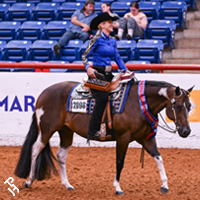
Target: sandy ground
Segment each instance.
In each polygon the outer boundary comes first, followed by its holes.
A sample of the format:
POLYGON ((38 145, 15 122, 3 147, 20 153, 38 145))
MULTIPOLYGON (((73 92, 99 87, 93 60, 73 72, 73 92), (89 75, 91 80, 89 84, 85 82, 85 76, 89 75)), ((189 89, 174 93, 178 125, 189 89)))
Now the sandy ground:
MULTIPOLYGON (((142 169, 139 162, 141 149, 129 148, 126 156, 124 168, 121 175, 120 183, 125 195, 119 196, 115 195, 115 189, 112 184, 114 180, 116 170, 115 163, 115 148, 82 148, 72 147, 69 152, 67 160, 67 170, 69 182, 76 188, 71 192, 61 185, 60 176, 56 176, 52 175, 51 179, 40 181, 35 181, 30 189, 27 189, 22 187, 24 179, 20 179, 14 175, 14 171, 20 152, 21 147, 16 147, 0 146, 0 200, 5 200, 9 199, 16 200, 35 200, 39 199, 46 200, 61 200, 65 199, 70 200, 74 199, 83 200, 114 200, 118 199, 129 200, 200 200, 200 150, 182 149, 160 149, 160 152, 163 158, 166 171, 168 177, 169 193, 162 195, 160 191, 161 182, 157 166, 153 158, 151 157, 145 152, 145 159, 144 168, 142 169), (11 186, 3 183, 10 177, 14 177, 14 183, 19 188, 19 192, 14 197, 8 189, 11 186)), ((55 156, 58 148, 54 147, 52 149, 55 156)), ((57 162, 56 164, 57 169, 59 169, 57 162)))

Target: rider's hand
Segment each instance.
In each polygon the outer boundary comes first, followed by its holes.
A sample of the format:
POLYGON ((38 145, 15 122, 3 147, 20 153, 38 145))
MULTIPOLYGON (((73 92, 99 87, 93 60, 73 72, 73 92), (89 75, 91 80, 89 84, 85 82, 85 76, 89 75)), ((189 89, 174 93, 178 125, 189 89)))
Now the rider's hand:
POLYGON ((89 77, 96 78, 95 74, 94 73, 96 70, 90 67, 87 68, 87 73, 89 77))
POLYGON ((125 73, 130 73, 128 74, 132 73, 128 70, 127 69, 125 73))

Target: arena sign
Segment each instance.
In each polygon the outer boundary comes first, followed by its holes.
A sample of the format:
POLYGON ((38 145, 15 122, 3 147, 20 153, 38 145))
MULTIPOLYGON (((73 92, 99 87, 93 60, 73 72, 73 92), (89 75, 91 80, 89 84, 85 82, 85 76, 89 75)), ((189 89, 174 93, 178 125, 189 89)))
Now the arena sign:
POLYGON ((23 102, 20 102, 19 98, 16 95, 14 98, 11 102, 11 103, 10 105, 8 100, 11 98, 7 95, 5 98, 1 99, 0 100, 0 109, 1 109, 6 112, 10 112, 17 111, 21 112, 25 111, 23 112, 28 112, 29 106, 32 112, 33 110, 34 112, 35 105, 34 107, 35 99, 34 97, 29 95, 25 95, 23 99, 24 99, 23 102))
MULTIPOLYGON (((54 84, 65 81, 75 81, 82 82, 82 80, 86 75, 86 73, 2 73, 0 75, 0 125, 1 129, 0 136, 0 145, 11 145, 15 146, 22 145, 29 128, 36 101, 41 92, 46 88, 54 84)), ((178 138, 178 134, 173 134, 158 128, 158 132, 156 138, 159 147, 191 148, 200 148, 200 109, 200 82, 199 84, 200 75, 196 74, 153 74, 136 74, 137 80, 151 80, 166 81, 187 90, 195 84, 195 87, 190 96, 192 105, 192 109, 189 114, 189 119, 191 126, 192 132, 187 139, 178 138)), ((80 137, 75 134, 73 145, 76 146, 87 146, 85 139, 80 137)), ((115 142, 108 142, 104 143, 96 142, 91 142, 91 146, 109 146, 107 147, 115 146, 115 142)), ((50 142, 52 146, 57 146, 59 143, 59 135, 56 133, 50 142)), ((136 142, 132 142, 129 147, 141 147, 136 142)), ((174 129, 174 124, 167 119, 168 125, 174 129)), ((165 117, 165 110, 160 113, 165 117)))

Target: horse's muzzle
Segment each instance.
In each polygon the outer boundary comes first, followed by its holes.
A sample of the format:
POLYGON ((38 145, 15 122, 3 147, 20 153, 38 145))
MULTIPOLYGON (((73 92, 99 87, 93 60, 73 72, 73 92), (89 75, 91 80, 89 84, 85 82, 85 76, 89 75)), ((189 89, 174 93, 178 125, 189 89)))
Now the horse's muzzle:
POLYGON ((181 137, 185 138, 191 133, 191 129, 189 128, 182 127, 184 128, 179 128, 178 132, 181 137))

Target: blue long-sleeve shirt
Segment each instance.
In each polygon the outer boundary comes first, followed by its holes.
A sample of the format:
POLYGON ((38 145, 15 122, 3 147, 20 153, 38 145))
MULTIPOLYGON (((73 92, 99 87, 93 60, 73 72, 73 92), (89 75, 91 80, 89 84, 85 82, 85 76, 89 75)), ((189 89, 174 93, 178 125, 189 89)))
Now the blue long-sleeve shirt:
POLYGON ((93 55, 93 66, 101 66, 105 67, 106 66, 111 65, 111 60, 113 60, 116 62, 120 69, 122 69, 126 71, 127 69, 124 63, 119 54, 117 49, 116 40, 113 38, 109 36, 108 36, 102 32, 101 31, 100 35, 95 36, 90 42, 89 45, 86 50, 82 57, 85 68, 89 67, 88 60, 88 59, 91 54, 93 55))

